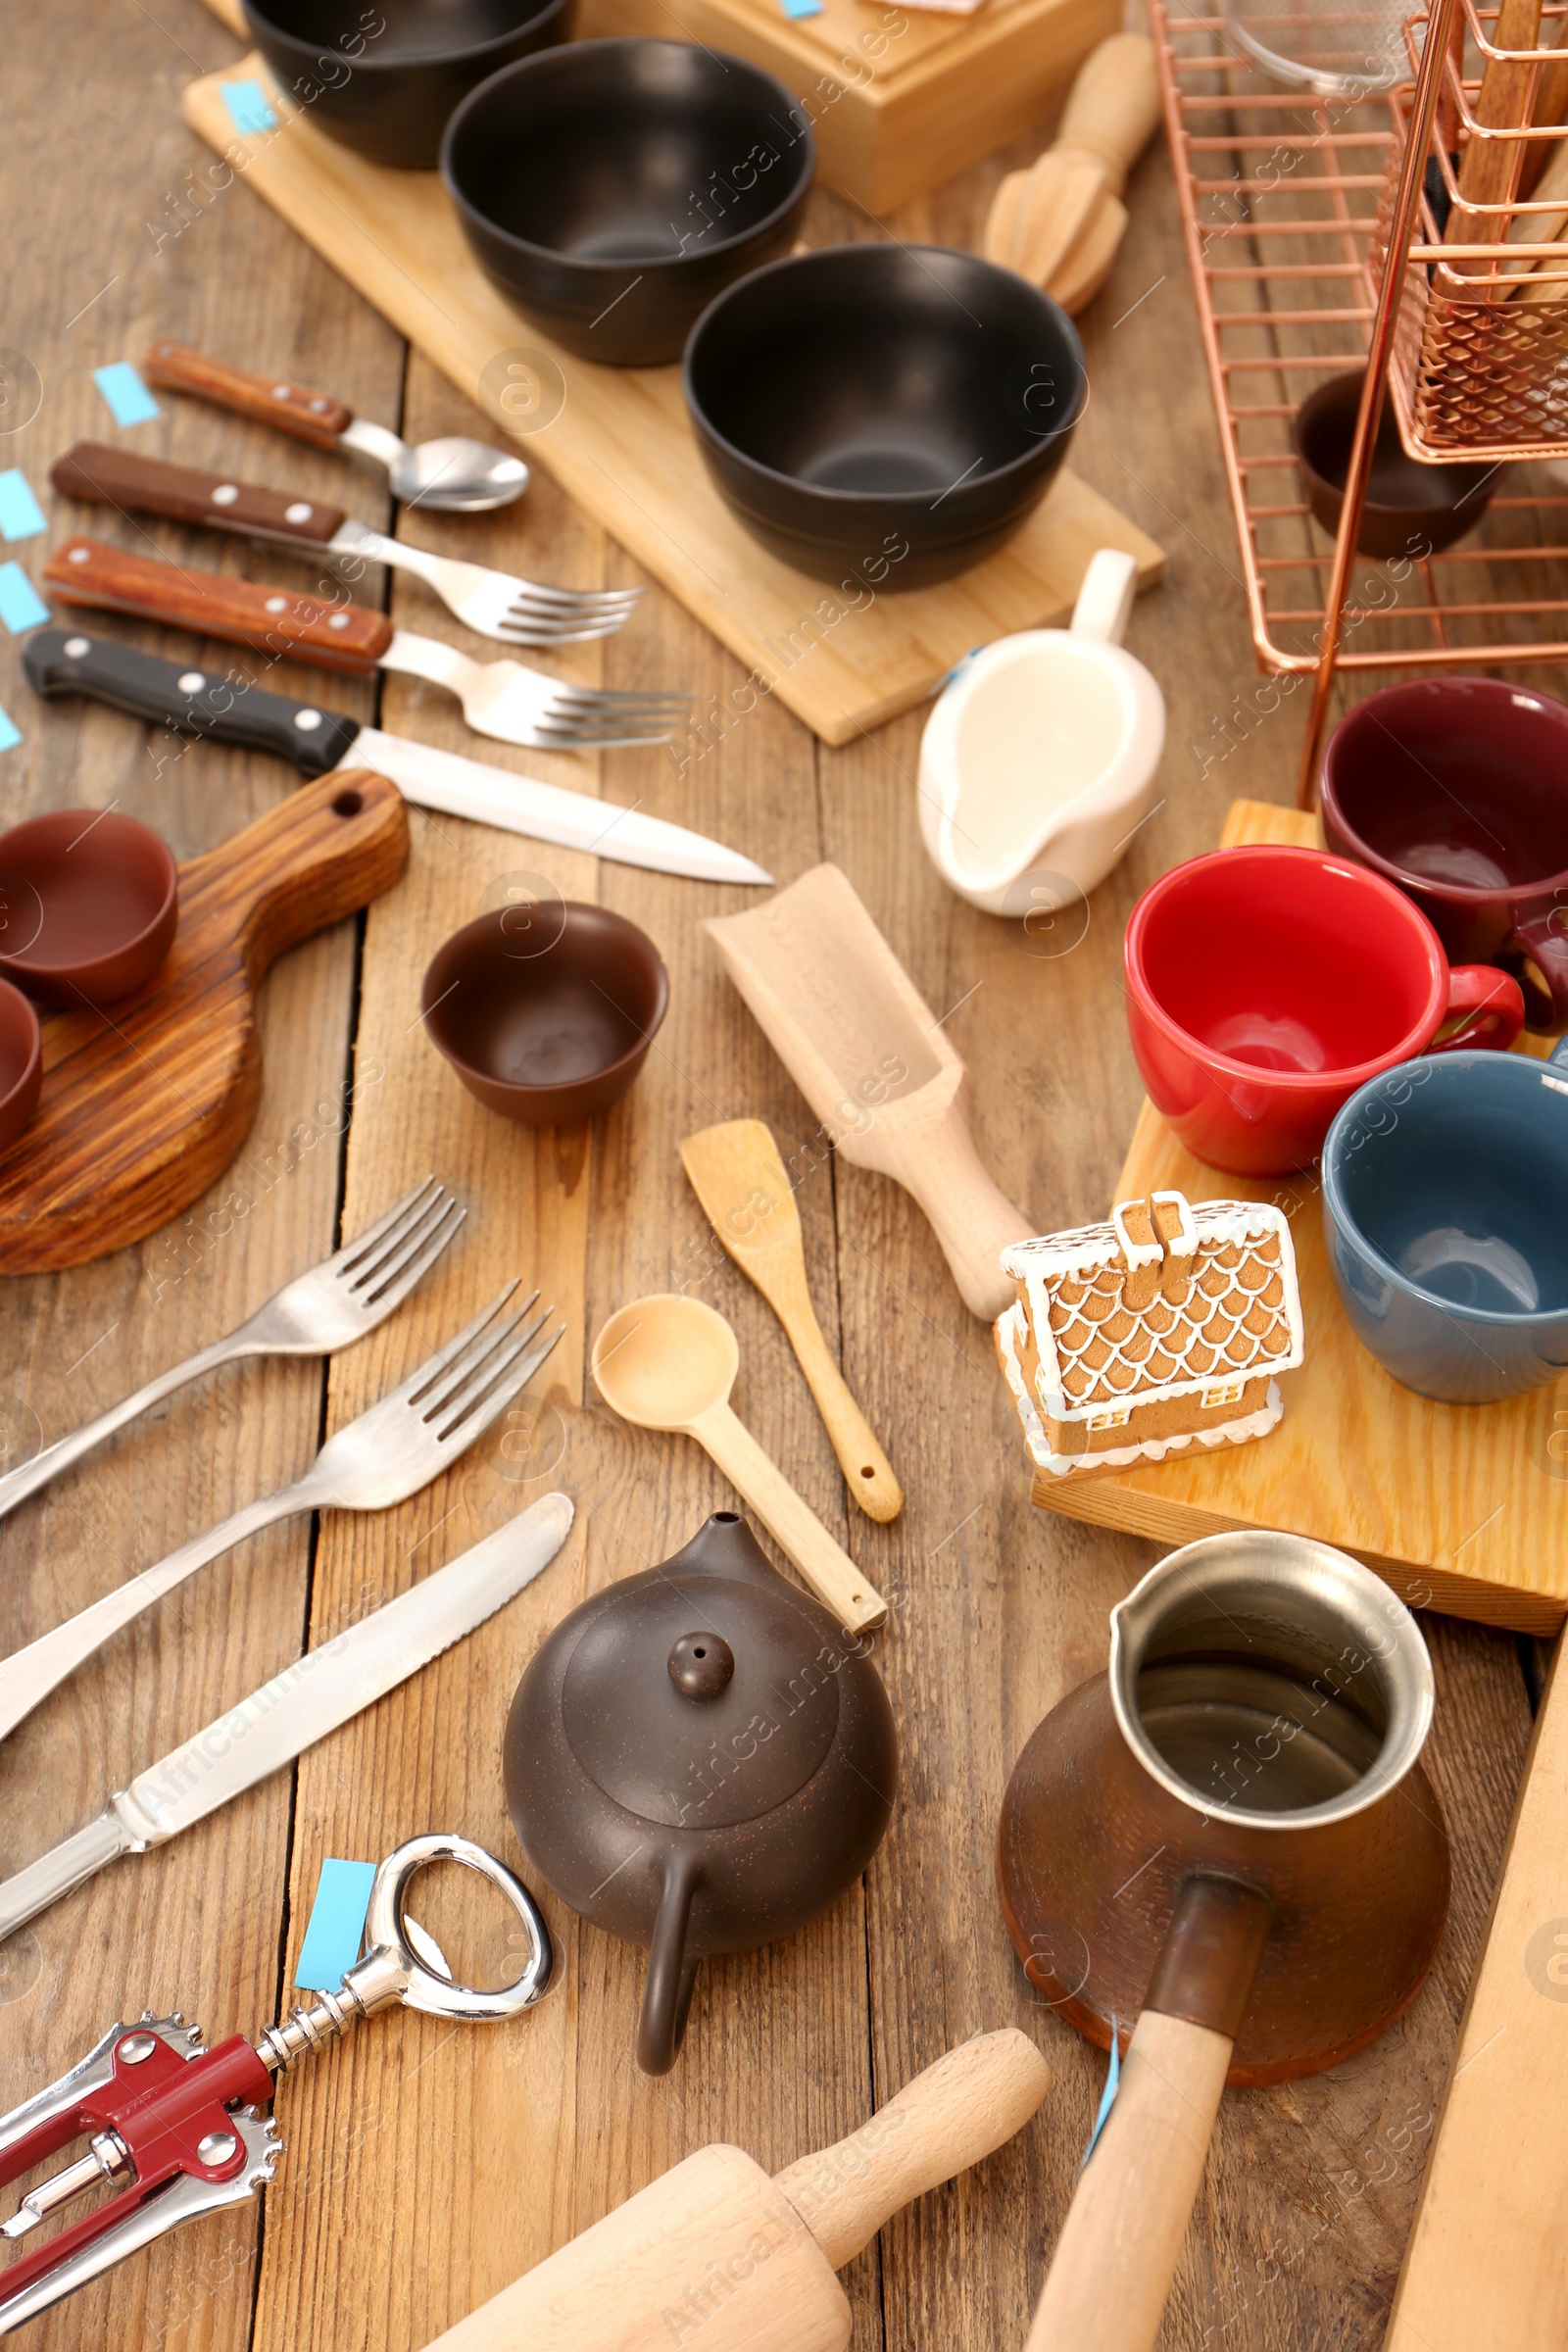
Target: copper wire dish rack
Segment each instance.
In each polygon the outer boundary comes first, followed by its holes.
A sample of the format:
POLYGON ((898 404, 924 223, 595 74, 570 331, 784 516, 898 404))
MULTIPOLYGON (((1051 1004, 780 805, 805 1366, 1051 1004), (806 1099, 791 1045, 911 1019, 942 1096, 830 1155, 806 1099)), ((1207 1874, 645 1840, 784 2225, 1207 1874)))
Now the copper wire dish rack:
MULTIPOLYGON (((1289 432, 1296 408, 1323 378, 1371 363, 1380 395, 1393 368, 1401 436, 1411 445, 1411 383, 1429 263, 1446 264, 1468 249, 1439 246, 1423 183, 1427 156, 1469 125, 1494 10, 1476 11, 1473 0, 1434 0, 1430 21, 1442 49, 1422 65, 1425 13, 1406 27, 1413 81, 1332 97, 1283 86, 1255 66, 1222 16, 1178 16, 1148 0, 1187 249, 1236 519, 1254 647, 1264 669, 1313 678, 1298 798, 1309 806, 1335 672, 1560 662, 1568 659, 1568 495, 1538 461, 1511 465, 1478 530, 1451 551, 1383 565, 1352 552, 1373 429, 1364 407, 1338 543, 1313 521, 1289 432), (1460 13, 1477 72, 1460 74, 1449 55, 1461 28, 1460 13), (1377 248, 1387 242, 1397 266, 1384 271, 1377 248)), ((1441 454, 1471 462, 1489 453, 1470 445, 1441 454)))

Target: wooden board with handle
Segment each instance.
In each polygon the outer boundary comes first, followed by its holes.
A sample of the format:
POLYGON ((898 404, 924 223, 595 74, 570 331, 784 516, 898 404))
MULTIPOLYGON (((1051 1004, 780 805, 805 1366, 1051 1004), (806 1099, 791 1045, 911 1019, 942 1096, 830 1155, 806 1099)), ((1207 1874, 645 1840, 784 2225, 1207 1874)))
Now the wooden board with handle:
POLYGON ((1051 2068, 1029 2037, 1016 2028, 975 2036, 928 2068, 849 2138, 770 2178, 740 2148, 714 2144, 698 2151, 439 2337, 444 2352, 666 2352, 669 2346, 698 2341, 706 2352, 844 2352, 851 2338, 851 2308, 835 2276, 902 2206, 995 2151, 1027 2124, 1051 2086, 1051 2068))
MULTIPOLYGON (((1387 1578, 1408 1601, 1539 1635, 1555 1632, 1568 1612, 1568 1486, 1550 1449, 1565 1421, 1561 1385, 1486 1406, 1452 1406, 1402 1389, 1359 1344, 1338 1304, 1323 1236, 1318 1179, 1311 1171, 1290 1179, 1250 1180, 1213 1171, 1188 1152, 1146 1101, 1112 1199, 1119 1200, 1171 1187, 1193 1199, 1243 1198, 1275 1200, 1290 1216, 1305 1327, 1305 1363, 1281 1381, 1285 1418, 1265 1440, 1246 1446, 1069 1481, 1035 1473, 1035 1502, 1073 1518, 1177 1544, 1226 1529, 1263 1526, 1311 1535, 1348 1550, 1387 1578)), ((1222 847, 1251 842, 1318 843, 1315 817, 1264 804, 1239 801, 1224 825, 1222 847)), ((1526 1037, 1519 1050, 1544 1053, 1547 1042, 1526 1037)))
POLYGON ((80 1265, 142 1238, 194 1200, 233 1159, 249 1131, 262 1086, 262 1050, 251 1002, 253 989, 280 954, 374 900, 398 879, 408 858, 406 807, 393 784, 369 771, 335 771, 296 794, 223 845, 179 867, 179 926, 166 964, 134 994, 106 1006, 44 1016, 42 1095, 31 1126, 0 1160, 0 1271, 11 1275, 80 1265))
POLYGON ((823 862, 752 912, 705 922, 731 977, 843 1159, 893 1178, 911 1194, 931 1224, 964 1300, 975 1314, 994 1318, 1013 1294, 998 1263, 1000 1250, 1033 1232, 1029 1220, 1006 1200, 979 1159, 970 1131, 968 1072, 841 869, 823 862))
POLYGON ((1473 1981, 1388 2329, 1387 2352, 1559 2352, 1568 2339, 1568 2268, 1562 2253, 1563 2206, 1568 2171, 1568 1682, 1560 1646, 1539 1714, 1482 1959, 1473 1981))
POLYGON ((711 486, 685 410, 679 369, 598 367, 564 352, 506 303, 477 268, 435 174, 376 168, 327 139, 297 113, 267 133, 238 137, 221 93, 225 80, 268 78, 254 55, 234 70, 190 83, 184 101, 190 122, 290 224, 483 410, 493 429, 514 437, 523 456, 545 466, 756 675, 745 710, 773 693, 828 744, 841 744, 924 699, 965 653, 1002 635, 1056 622, 1069 614, 1091 557, 1103 545, 1134 554, 1144 586, 1158 578, 1164 559, 1158 546, 1064 466, 1041 507, 1000 551, 954 581, 893 594, 855 575, 842 589, 793 570, 750 538, 711 486), (525 400, 542 422, 529 431, 525 400))

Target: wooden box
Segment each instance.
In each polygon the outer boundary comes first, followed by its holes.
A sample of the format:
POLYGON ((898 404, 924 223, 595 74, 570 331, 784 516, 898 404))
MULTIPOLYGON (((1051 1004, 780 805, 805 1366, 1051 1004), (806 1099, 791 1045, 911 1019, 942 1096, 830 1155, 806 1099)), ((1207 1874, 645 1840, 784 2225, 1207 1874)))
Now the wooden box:
POLYGON ((826 0, 821 15, 788 19, 779 0, 684 0, 677 17, 662 0, 577 0, 576 36, 652 35, 682 37, 733 52, 777 75, 811 117, 819 145, 819 180, 877 215, 931 188, 1033 126, 1046 115, 1090 48, 1122 26, 1121 0, 988 0, 973 17, 927 13, 888 0, 826 0))

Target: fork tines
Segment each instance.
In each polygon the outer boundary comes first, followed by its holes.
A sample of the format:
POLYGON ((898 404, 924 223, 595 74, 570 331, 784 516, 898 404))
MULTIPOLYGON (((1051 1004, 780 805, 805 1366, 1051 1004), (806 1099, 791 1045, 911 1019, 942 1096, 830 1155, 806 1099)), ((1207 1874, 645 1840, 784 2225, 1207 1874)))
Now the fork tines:
POLYGON ((407 1383, 404 1394, 443 1445, 463 1430, 463 1444, 469 1444, 532 1378, 565 1332, 563 1324, 535 1347, 529 1347, 556 1309, 547 1307, 530 1321, 524 1321, 540 1294, 536 1288, 510 1313, 518 1283, 513 1281, 434 1358, 407 1383))
POLYGON ((431 1175, 337 1254, 332 1270, 365 1304, 379 1303, 398 1285, 400 1298, 411 1291, 452 1239, 467 1213, 448 1190, 431 1175))

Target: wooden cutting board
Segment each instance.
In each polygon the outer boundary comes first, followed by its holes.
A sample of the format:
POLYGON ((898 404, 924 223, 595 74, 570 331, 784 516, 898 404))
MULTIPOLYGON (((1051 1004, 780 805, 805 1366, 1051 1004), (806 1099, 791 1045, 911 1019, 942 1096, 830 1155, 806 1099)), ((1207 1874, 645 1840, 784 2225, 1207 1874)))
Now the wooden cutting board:
MULTIPOLYGON (((1340 1308, 1327 1259, 1316 1176, 1252 1181, 1216 1172, 1188 1153, 1146 1100, 1113 1198, 1118 1200, 1175 1187, 1193 1199, 1241 1198, 1275 1200, 1291 1218, 1305 1327, 1305 1363, 1281 1381, 1285 1419, 1266 1439, 1244 1446, 1064 1482, 1036 1473, 1033 1499, 1056 1512, 1177 1545, 1219 1530, 1253 1527, 1290 1530, 1326 1541, 1361 1558, 1413 1603, 1523 1631, 1550 1634, 1568 1615, 1568 1383, 1487 1406, 1458 1407, 1428 1400, 1398 1386, 1357 1340, 1340 1308)), ((1221 846, 1262 841, 1316 846, 1317 818, 1260 803, 1238 802, 1227 818, 1221 846)), ((1543 1055, 1552 1041, 1525 1038, 1520 1048, 1543 1055)))
POLYGON ((370 771, 339 770, 303 789, 220 847, 179 866, 179 924, 167 963, 140 990, 103 1008, 43 1015, 43 1087, 38 1109, 24 1137, 0 1157, 0 1274, 45 1272, 84 1263, 144 1237, 198 1198, 234 1158, 251 1127, 262 1086, 262 1053, 251 991, 281 953, 369 903, 393 885, 408 862, 409 833, 406 808, 395 786, 370 771))
MULTIPOLYGON (((854 589, 852 602, 780 563, 743 530, 710 485, 684 406, 678 366, 642 369, 598 367, 567 354, 507 305, 475 265, 436 174, 375 168, 326 138, 300 113, 255 137, 238 135, 221 93, 225 80, 258 80, 276 98, 264 62, 257 56, 187 85, 183 101, 190 123, 355 287, 480 407, 500 434, 515 429, 499 400, 507 384, 482 381, 500 354, 518 353, 529 381, 564 386, 564 400, 547 427, 516 438, 523 455, 543 466, 821 739, 836 746, 923 700, 965 653, 1000 636, 1066 618, 1094 552, 1106 545, 1134 555, 1144 586, 1160 576, 1160 548, 1064 466, 1042 507, 1001 551, 956 580, 897 595, 854 589)), ((259 366, 265 354, 219 354, 259 366)))

